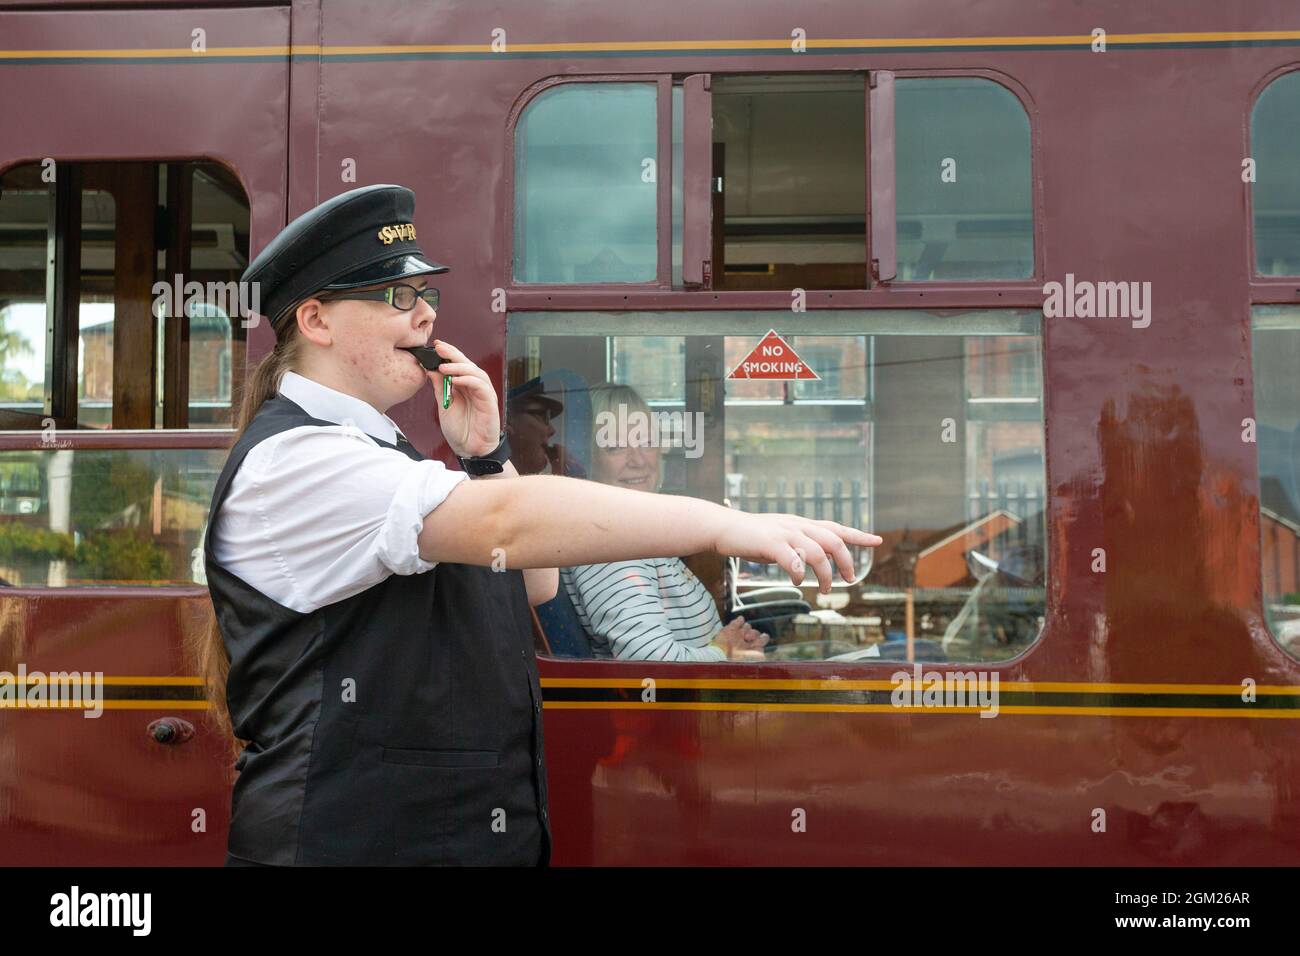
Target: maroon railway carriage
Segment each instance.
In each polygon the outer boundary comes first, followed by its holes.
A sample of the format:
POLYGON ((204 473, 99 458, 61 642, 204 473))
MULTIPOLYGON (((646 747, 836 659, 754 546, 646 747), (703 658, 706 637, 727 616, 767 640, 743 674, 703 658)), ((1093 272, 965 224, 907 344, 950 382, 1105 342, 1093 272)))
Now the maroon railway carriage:
MULTIPOLYGON (((652 413, 661 493, 691 494, 750 510, 795 511, 874 529, 886 542, 827 597, 747 563, 691 558, 725 616, 738 610, 771 634, 765 661, 694 664, 599 658, 563 601, 538 610, 556 863, 1296 863, 1300 834, 1300 15, 1281 1, 1232 10, 1210 2, 816 4, 707 0, 674 13, 628 2, 189 3, 0 3, 0 860, 7 864, 220 863, 231 774, 182 643, 210 614, 199 547, 243 378, 273 339, 237 281, 246 263, 291 217, 352 186, 393 181, 417 190, 420 243, 447 264, 438 330, 487 369, 504 395, 519 454, 546 470, 591 473, 602 382, 631 385, 652 413)), ((393 413, 416 443, 448 460, 428 389, 393 413)))

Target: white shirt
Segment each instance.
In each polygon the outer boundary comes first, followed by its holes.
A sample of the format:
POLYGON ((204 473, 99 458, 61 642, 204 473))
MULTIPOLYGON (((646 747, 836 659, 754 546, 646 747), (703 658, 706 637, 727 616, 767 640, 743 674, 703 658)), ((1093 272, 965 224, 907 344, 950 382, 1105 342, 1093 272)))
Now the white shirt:
POLYGON ((395 443, 400 432, 392 420, 367 403, 289 370, 283 375, 278 391, 312 416, 338 425, 294 427, 264 440, 250 449, 236 472, 210 531, 216 562, 282 606, 305 613, 352 596, 396 573, 407 575, 431 570, 437 564, 420 558, 417 539, 424 519, 468 475, 450 471, 439 460, 414 461, 401 451, 380 446, 374 439, 395 443))

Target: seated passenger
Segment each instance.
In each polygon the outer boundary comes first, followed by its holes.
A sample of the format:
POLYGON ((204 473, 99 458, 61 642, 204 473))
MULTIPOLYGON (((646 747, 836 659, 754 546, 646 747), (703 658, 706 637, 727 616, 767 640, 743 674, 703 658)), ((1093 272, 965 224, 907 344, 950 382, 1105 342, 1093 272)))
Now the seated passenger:
MULTIPOLYGON (((679 557, 622 561, 561 569, 561 581, 591 639, 593 655, 627 660, 672 661, 763 660, 768 637, 737 617, 723 627, 712 596, 679 557)), ((657 494, 660 481, 660 451, 649 438, 650 409, 636 391, 627 386, 606 384, 591 388, 592 435, 589 459, 593 480, 657 494)))

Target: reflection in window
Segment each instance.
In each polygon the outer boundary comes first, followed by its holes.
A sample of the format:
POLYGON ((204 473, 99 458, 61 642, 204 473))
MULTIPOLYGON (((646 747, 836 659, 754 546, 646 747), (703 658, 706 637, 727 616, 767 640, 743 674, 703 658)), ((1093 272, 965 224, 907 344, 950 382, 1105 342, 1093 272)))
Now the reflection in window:
POLYGON ((231 386, 232 321, 223 309, 210 303, 196 301, 186 305, 190 326, 189 371, 189 419, 191 427, 229 427, 232 421, 231 386))
POLYGON ((1041 367, 1040 341, 1035 337, 971 337, 966 340, 966 379, 969 399, 1001 399, 1026 398, 1035 401, 1042 391, 1039 375, 1041 367))
POLYGON ((0 452, 0 586, 69 586, 99 584, 190 585, 203 582, 200 546, 215 483, 226 456, 226 449, 88 450, 55 450, 0 452))
POLYGON ((900 78, 895 85, 898 280, 1013 279, 1031 277, 1033 270, 1032 192, 1030 130, 1028 118, 1019 100, 1005 87, 983 78, 900 78))
POLYGON ((82 189, 82 200, 80 305, 79 309, 77 419, 79 427, 108 429, 112 424, 116 226, 116 204, 111 193, 103 189, 82 189))
POLYGON ((609 342, 613 381, 632 385, 644 399, 650 402, 679 402, 685 390, 684 376, 685 364, 685 339, 681 336, 611 337, 609 342))
POLYGON ((41 181, 40 166, 30 165, 18 170, 11 170, 0 177, 0 408, 37 414, 43 412, 46 381, 46 243, 51 187, 41 181))
POLYGON ((1261 568, 1264 611, 1274 637, 1292 654, 1300 658, 1300 378, 1295 374, 1300 365, 1300 308, 1293 306, 1256 306, 1252 311, 1252 345, 1254 370, 1256 439, 1260 474, 1261 544, 1261 568))
POLYGON ((689 423, 702 404, 721 397, 699 434, 666 427, 654 450, 656 492, 698 495, 751 512, 797 513, 870 529, 885 538, 883 547, 854 554, 862 579, 822 599, 814 581, 800 591, 776 567, 733 561, 720 611, 723 620, 746 605, 771 638, 765 659, 906 659, 910 620, 914 660, 1001 661, 1021 653, 1041 632, 1045 601, 1045 512, 1040 320, 1036 312, 980 312, 978 335, 962 334, 969 316, 907 315, 907 322, 876 312, 816 318, 843 328, 782 336, 821 379, 795 382, 727 380, 726 376, 768 330, 761 313, 711 313, 570 317, 560 331, 547 313, 512 314, 508 338, 510 384, 547 398, 546 430, 524 428, 531 419, 516 402, 507 405, 507 421, 545 447, 529 460, 572 463, 562 474, 596 476, 591 407, 591 389, 608 382, 631 386, 652 414, 689 423), (627 330, 654 327, 673 334, 641 336, 627 330))
POLYGON ((205 299, 189 303, 190 333, 188 379, 188 425, 193 428, 228 428, 234 425, 232 394, 236 383, 234 373, 243 369, 245 336, 242 317, 232 322, 231 313, 235 312, 235 284, 248 264, 249 208, 239 183, 225 168, 215 164, 196 164, 192 169, 190 279, 204 284, 205 299))
POLYGON ((549 89, 530 101, 517 124, 515 143, 514 274, 516 281, 538 283, 651 282, 657 277, 657 148, 656 87, 645 83, 572 83, 549 89))
POLYGON ((39 414, 43 407, 45 368, 45 307, 43 302, 33 302, 24 298, 18 290, 0 290, 0 407, 39 414))
POLYGON ((1252 187, 1253 219, 1257 273, 1264 275, 1300 275, 1300 72, 1292 72, 1279 77, 1267 86, 1255 104, 1251 121, 1251 157, 1255 162, 1255 181, 1252 187))

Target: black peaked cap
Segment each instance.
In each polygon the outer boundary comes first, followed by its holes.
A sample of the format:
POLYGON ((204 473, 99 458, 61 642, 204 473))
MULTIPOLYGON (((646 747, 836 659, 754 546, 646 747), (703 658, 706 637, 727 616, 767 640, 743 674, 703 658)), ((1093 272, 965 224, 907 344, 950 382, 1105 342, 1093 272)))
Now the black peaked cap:
POLYGON ((259 300, 277 333, 294 306, 316 292, 356 288, 415 275, 448 272, 448 267, 429 260, 417 244, 414 222, 414 191, 399 185, 379 184, 354 189, 331 198, 291 221, 256 257, 242 275, 242 282, 258 282, 259 300))

